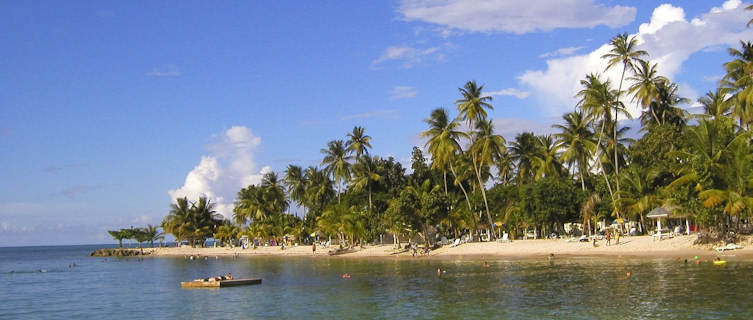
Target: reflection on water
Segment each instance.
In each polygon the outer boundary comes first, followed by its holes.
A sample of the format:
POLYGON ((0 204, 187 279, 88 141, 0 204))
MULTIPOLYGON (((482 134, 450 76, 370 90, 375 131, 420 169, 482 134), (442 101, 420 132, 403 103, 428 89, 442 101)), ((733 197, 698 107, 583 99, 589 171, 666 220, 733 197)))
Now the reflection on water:
POLYGON ((109 318, 176 318, 199 319, 240 318, 362 318, 366 319, 425 318, 478 318, 625 319, 749 318, 753 305, 749 296, 753 286, 750 282, 753 263, 730 260, 726 266, 720 267, 706 263, 698 265, 672 259, 572 258, 512 260, 508 259, 487 259, 489 268, 482 267, 482 260, 371 259, 287 257, 224 258, 192 261, 181 258, 144 259, 109 259, 85 257, 90 248, 68 246, 66 250, 46 248, 30 253, 0 247, 0 319, 109 318), (180 289, 178 282, 230 272, 236 277, 263 277, 263 285, 207 290, 180 289), (342 273, 351 273, 352 279, 342 279, 342 273), (54 270, 57 272, 32 272, 39 269, 54 270), (439 277, 436 272, 438 268, 447 271, 439 277))

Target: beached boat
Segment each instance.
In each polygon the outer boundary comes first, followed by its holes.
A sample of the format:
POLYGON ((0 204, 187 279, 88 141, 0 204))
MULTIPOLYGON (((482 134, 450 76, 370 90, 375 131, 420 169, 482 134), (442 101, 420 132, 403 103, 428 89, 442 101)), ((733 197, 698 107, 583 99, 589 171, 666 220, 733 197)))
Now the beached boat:
POLYGON ((232 279, 234 280, 208 281, 191 281, 181 282, 181 287, 186 288, 215 288, 236 286, 249 285, 261 284, 262 279, 232 279))

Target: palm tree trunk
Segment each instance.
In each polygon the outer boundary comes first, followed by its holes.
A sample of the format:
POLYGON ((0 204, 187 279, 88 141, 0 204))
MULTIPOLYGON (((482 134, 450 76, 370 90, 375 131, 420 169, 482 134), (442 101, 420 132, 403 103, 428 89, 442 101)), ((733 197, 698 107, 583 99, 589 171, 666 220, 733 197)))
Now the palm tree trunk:
POLYGON ((338 189, 337 193, 338 197, 338 204, 340 204, 341 200, 341 181, 343 180, 339 179, 338 180, 338 189))
POLYGON ((490 214, 488 203, 485 191, 485 188, 482 182, 480 175, 480 166, 477 165, 476 161, 473 161, 474 168, 482 195, 484 201, 486 212, 486 214, 491 230, 490 240, 494 237, 495 233, 494 227, 495 227, 490 214))
MULTIPOLYGON (((615 145, 614 146, 614 161, 616 181, 616 194, 618 201, 620 194, 619 172, 618 153, 618 145, 619 143, 617 139, 618 123, 617 116, 618 118, 618 110, 616 105, 615 108, 615 116, 614 133, 613 137, 615 145)), ((623 69, 619 86, 618 85, 617 101, 615 102, 619 103, 619 99, 621 94, 621 89, 623 82, 627 66, 627 63, 623 63, 623 69)), ((615 207, 618 220, 620 217, 620 211, 615 207)))
MULTIPOLYGON (((474 219, 474 224, 472 228, 475 232, 476 226, 476 220, 475 215, 473 212, 472 206, 471 206, 468 195, 465 189, 461 181, 461 183, 458 183, 459 186, 464 195, 466 202, 470 212, 474 219)), ((457 175, 451 162, 450 165, 450 169, 456 182, 458 181, 457 175)))
POLYGON ((443 174, 444 188, 445 194, 447 197, 448 193, 447 180, 446 169, 443 169, 443 174))
POLYGON ((610 196, 613 200, 614 202, 614 195, 612 190, 611 185, 605 172, 605 170, 602 164, 601 163, 600 157, 601 153, 600 143, 604 132, 605 126, 606 121, 603 119, 598 141, 596 147, 597 147, 596 162, 598 165, 599 163, 599 168, 604 178, 607 185, 610 196))
POLYGON ((371 213, 372 207, 372 199, 371 184, 369 184, 368 188, 369 194, 368 192, 369 206, 369 213, 371 213))

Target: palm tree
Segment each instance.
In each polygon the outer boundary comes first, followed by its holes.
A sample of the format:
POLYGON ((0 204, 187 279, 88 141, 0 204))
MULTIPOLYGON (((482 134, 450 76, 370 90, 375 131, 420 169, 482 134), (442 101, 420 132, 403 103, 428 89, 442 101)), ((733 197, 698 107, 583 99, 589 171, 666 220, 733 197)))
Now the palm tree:
MULTIPOLYGON (((633 81, 633 84, 629 87, 628 92, 633 95, 633 101, 637 100, 644 110, 657 98, 658 94, 657 84, 663 82, 669 82, 669 80, 662 76, 658 75, 657 64, 652 64, 648 61, 640 60, 638 68, 635 69, 635 74, 627 79, 633 81)), ((660 122, 658 116, 651 110, 655 120, 658 124, 660 122)))
POLYGON ((726 97, 729 91, 727 88, 718 88, 714 91, 709 91, 702 97, 697 100, 703 106, 704 112, 700 117, 709 117, 713 119, 719 119, 730 116, 731 112, 731 106, 730 102, 726 97))
POLYGON ((151 247, 154 247, 154 241, 156 240, 163 235, 162 232, 159 232, 159 227, 150 224, 146 224, 148 225, 144 228, 145 233, 148 235, 151 247))
POLYGON ((365 154, 368 155, 368 149, 372 147, 370 143, 371 137, 365 134, 365 129, 359 126, 355 126, 352 131, 352 132, 347 134, 348 140, 346 143, 346 147, 349 153, 355 153, 356 157, 356 161, 360 159, 361 155, 365 154))
POLYGON ((316 167, 310 166, 305 171, 304 176, 307 182, 305 194, 306 203, 308 203, 308 207, 315 211, 317 214, 321 214, 325 206, 335 195, 333 187, 333 181, 329 177, 324 170, 320 170, 316 167))
POLYGON ((591 220, 596 214, 596 210, 597 206, 601 201, 598 193, 594 193, 587 197, 583 204, 581 208, 581 215, 583 219, 583 229, 584 229, 583 233, 585 234, 585 230, 588 230, 589 237, 591 234, 591 220))
POLYGON ((532 181, 535 173, 535 158, 538 151, 538 138, 531 132, 524 132, 517 135, 514 141, 512 141, 509 150, 510 157, 517 165, 517 171, 516 178, 519 184, 527 183, 532 181))
POLYGON ((565 121, 564 125, 555 124, 553 127, 561 131, 553 135, 558 139, 558 146, 564 150, 561 155, 561 160, 567 162, 570 168, 577 167, 580 178, 582 188, 585 192, 585 183, 584 176, 587 174, 590 160, 596 148, 595 133, 589 129, 588 122, 581 110, 566 114, 562 117, 565 121))
POLYGON ((339 203, 340 201, 342 182, 349 180, 351 175, 350 168, 350 162, 351 157, 347 155, 347 153, 343 140, 335 140, 328 143, 328 149, 321 149, 321 153, 325 155, 321 163, 324 167, 325 171, 332 176, 333 180, 337 181, 338 185, 337 194, 339 203))
POLYGON ((122 230, 110 230, 112 231, 107 231, 113 238, 114 239, 118 241, 118 248, 122 248, 122 240, 128 238, 128 235, 122 230))
MULTIPOLYGON (((614 102, 615 106, 614 119, 616 124, 618 117, 618 104, 620 104, 619 97, 621 95, 622 85, 626 71, 635 69, 635 63, 643 57, 648 55, 647 51, 637 49, 638 41, 635 36, 630 36, 626 33, 616 35, 610 42, 611 48, 609 53, 603 55, 602 58, 607 60, 607 65, 605 71, 621 63, 623 67, 622 73, 617 91, 617 97, 614 102)), ((616 175, 619 175, 618 156, 615 149, 614 158, 616 175)), ((613 138, 616 142, 617 136, 618 126, 615 124, 613 132, 613 138)), ((616 179, 616 190, 619 194, 620 188, 619 179, 616 179)))
POLYGON ((494 127, 492 121, 483 120, 476 123, 476 129, 473 133, 473 143, 470 148, 474 170, 484 201, 487 218, 491 228, 491 234, 494 235, 494 223, 491 217, 484 183, 482 180, 482 172, 484 168, 487 168, 496 162, 506 152, 505 141, 503 137, 493 132, 494 127))
POLYGON ((305 199, 306 185, 307 181, 303 171, 301 167, 297 166, 291 164, 287 167, 283 181, 284 186, 287 188, 289 195, 290 199, 294 201, 304 208, 304 217, 305 215, 305 199))
POLYGON ((192 209, 190 204, 186 197, 175 199, 175 203, 171 204, 169 213, 163 220, 161 226, 168 233, 173 234, 179 244, 183 240, 187 240, 189 234, 192 234, 195 227, 191 222, 192 209))
POLYGON ((487 119, 487 114, 486 109, 493 110, 493 106, 489 103, 493 98, 490 96, 482 96, 483 85, 478 86, 475 81, 468 81, 463 88, 459 88, 462 98, 455 101, 459 111, 459 116, 463 120, 468 121, 469 128, 473 128, 473 123, 487 119))
POLYGON ((229 220, 224 220, 222 224, 218 227, 216 232, 214 233, 213 238, 219 240, 221 244, 229 243, 237 237, 241 230, 229 220))
POLYGON ((646 213, 662 204, 661 198, 658 194, 653 184, 659 173, 657 170, 637 165, 630 165, 623 172, 621 178, 625 187, 621 191, 620 200, 618 205, 626 210, 626 212, 640 217, 642 230, 646 230, 645 217, 646 213))
POLYGON ((720 82, 721 87, 730 89, 730 100, 734 105, 732 115, 738 119, 740 127, 746 129, 753 121, 753 43, 741 41, 741 50, 730 48, 728 53, 736 59, 723 65, 727 73, 720 82))
POLYGON ((655 124, 660 124, 669 123, 679 127, 685 125, 685 119, 689 117, 689 113, 676 105, 690 103, 689 99, 679 96, 678 92, 680 88, 674 83, 665 81, 661 81, 656 84, 656 95, 654 100, 649 104, 649 108, 653 116, 649 116, 645 111, 641 116, 641 124, 645 127, 655 124))
POLYGON ((560 162, 559 149, 559 145, 554 140, 551 135, 537 136, 537 143, 536 152, 534 155, 535 176, 536 180, 546 177, 558 177, 562 175, 562 166, 560 162))
MULTIPOLYGON (((450 120, 446 110, 442 108, 437 108, 432 111, 429 118, 424 120, 429 126, 428 130, 421 133, 421 136, 428 139, 425 145, 432 158, 432 163, 431 167, 434 169, 440 169, 444 171, 449 168, 455 179, 455 184, 459 186, 465 197, 469 210, 472 212, 470 201, 467 193, 463 184, 458 182, 458 176, 454 169, 453 163, 458 153, 463 152, 458 140, 469 136, 458 129, 460 125, 456 120, 450 120)), ((447 195, 447 186, 445 177, 445 192, 447 195)))
POLYGON ((353 171, 354 177, 352 182, 355 191, 366 189, 368 190, 369 209, 370 213, 373 205, 372 200, 372 187, 374 184, 382 179, 381 171, 378 165, 380 159, 377 157, 371 157, 367 156, 361 158, 354 166, 353 171))

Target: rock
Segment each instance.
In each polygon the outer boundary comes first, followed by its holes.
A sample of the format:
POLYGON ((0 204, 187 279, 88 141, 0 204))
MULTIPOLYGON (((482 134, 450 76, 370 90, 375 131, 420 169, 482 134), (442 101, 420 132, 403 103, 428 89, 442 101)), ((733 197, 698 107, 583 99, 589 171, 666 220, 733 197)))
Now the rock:
POLYGON ((117 248, 115 249, 99 249, 92 252, 89 256, 112 257, 110 256, 119 257, 124 257, 146 255, 148 255, 152 252, 148 251, 143 252, 139 249, 129 249, 117 248))

